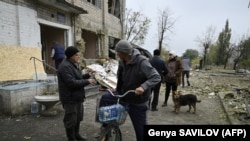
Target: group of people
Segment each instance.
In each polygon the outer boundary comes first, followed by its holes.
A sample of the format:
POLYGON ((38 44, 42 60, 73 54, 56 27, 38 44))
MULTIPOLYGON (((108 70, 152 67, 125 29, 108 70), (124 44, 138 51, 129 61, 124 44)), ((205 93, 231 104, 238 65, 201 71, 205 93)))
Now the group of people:
POLYGON ((154 50, 154 55, 152 59, 150 59, 150 62, 153 67, 155 67, 158 72, 162 77, 162 81, 152 88, 152 93, 153 97, 152 101, 150 98, 149 103, 149 108, 151 107, 151 111, 155 111, 159 110, 157 108, 159 96, 160 86, 161 88, 161 82, 164 82, 166 87, 164 102, 163 101, 162 107, 168 106, 167 105, 168 100, 171 90, 172 92, 172 96, 175 91, 177 91, 178 86, 182 84, 183 89, 185 86, 185 78, 186 76, 187 85, 190 86, 189 78, 191 66, 191 62, 187 55, 185 54, 184 54, 182 59, 178 58, 174 51, 170 51, 169 54, 169 58, 166 62, 160 57, 160 53, 159 49, 155 49, 157 50, 154 50))
MULTIPOLYGON (((129 104, 128 105, 128 113, 135 131, 137 141, 143 141, 144 131, 144 127, 147 123, 147 110, 149 109, 148 104, 151 103, 151 96, 153 92, 153 98, 151 106, 153 111, 157 111, 158 100, 161 83, 164 78, 166 86, 165 101, 163 106, 166 106, 170 91, 175 91, 180 83, 180 77, 183 69, 182 64, 177 58, 176 54, 173 52, 169 52, 169 60, 166 62, 161 59, 159 50, 154 50, 154 57, 149 60, 142 55, 140 53, 137 49, 133 49, 130 43, 125 40, 121 40, 116 44, 115 49, 116 53, 119 58, 119 62, 117 74, 117 84, 116 89, 111 90, 116 94, 122 94, 129 90, 135 90, 135 92, 127 95, 119 101, 129 104)), ((79 135, 80 122, 83 120, 84 110, 83 103, 85 100, 85 92, 84 87, 90 84, 96 84, 96 81, 93 76, 95 72, 91 70, 86 74, 82 74, 81 70, 78 67, 78 63, 80 58, 79 50, 75 47, 71 46, 66 48, 65 52, 66 58, 58 67, 57 71, 59 91, 59 97, 65 111, 63 121, 67 137, 69 141, 82 140, 87 140, 87 137, 79 135)), ((102 94, 102 99, 115 99, 107 92, 102 94)))

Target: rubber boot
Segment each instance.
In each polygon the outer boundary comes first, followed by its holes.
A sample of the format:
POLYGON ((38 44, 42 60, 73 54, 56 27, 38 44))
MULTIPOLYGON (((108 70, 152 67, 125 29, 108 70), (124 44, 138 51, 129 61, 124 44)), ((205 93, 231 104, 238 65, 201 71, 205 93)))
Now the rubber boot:
POLYGON ((80 129, 80 123, 77 123, 75 127, 75 139, 78 141, 83 141, 87 140, 87 137, 83 136, 82 137, 79 133, 80 129))
POLYGON ((69 141, 75 141, 75 129, 73 128, 66 128, 66 133, 68 140, 69 141))
POLYGON ((190 84, 189 80, 187 80, 188 86, 190 86, 190 84))

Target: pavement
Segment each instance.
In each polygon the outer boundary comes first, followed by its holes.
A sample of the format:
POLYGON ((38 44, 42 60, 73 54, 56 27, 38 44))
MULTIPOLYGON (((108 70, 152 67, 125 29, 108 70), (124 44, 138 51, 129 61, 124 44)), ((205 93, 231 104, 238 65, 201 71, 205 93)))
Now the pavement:
MULTIPOLYGON (((61 105, 57 105, 53 108, 57 111, 57 115, 53 116, 42 116, 38 114, 34 115, 29 114, 20 116, 0 116, 0 141, 25 141, 29 140, 38 141, 65 141, 67 140, 62 120, 63 120, 63 110, 61 105)), ((179 124, 194 125, 198 124, 211 125, 229 125, 231 124, 227 117, 227 116, 219 99, 220 98, 216 96, 212 97, 200 97, 202 101, 201 103, 197 103, 197 110, 196 114, 188 113, 186 111, 189 107, 181 107, 180 114, 175 114, 173 111, 173 104, 169 97, 169 102, 167 107, 160 107, 163 102, 165 88, 162 85, 159 101, 158 111, 152 111, 148 110, 148 124, 167 125, 174 125, 179 124)), ((86 135, 89 141, 95 141, 94 134, 100 127, 100 123, 95 122, 96 99, 100 95, 92 95, 91 97, 87 97, 87 99, 84 104, 85 109, 84 114, 84 120, 81 124, 80 131, 82 135, 86 135)), ((124 140, 135 141, 135 136, 134 132, 129 116, 125 122, 121 127, 122 132, 124 140)))
MULTIPOLYGON (((241 124, 234 121, 233 115, 228 114, 224 105, 219 95, 199 95, 198 98, 202 101, 196 105, 197 109, 196 114, 185 112, 188 110, 188 106, 181 107, 179 114, 173 112, 174 107, 171 98, 169 98, 168 106, 162 107, 164 96, 165 88, 164 83, 161 88, 158 107, 158 111, 154 111, 148 110, 147 114, 148 118, 148 124, 161 125, 224 125, 241 124)), ((18 116, 10 116, 0 115, 0 141, 28 141, 26 140, 35 141, 67 141, 64 127, 62 122, 64 113, 62 106, 59 104, 53 107, 57 111, 57 115, 53 116, 43 116, 39 114, 35 115, 29 114, 18 116)), ((81 122, 80 133, 87 136, 89 141, 97 141, 94 137, 94 133, 98 131, 101 124, 96 122, 95 121, 96 101, 100 94, 89 95, 84 103, 84 120, 81 122)), ((124 124, 120 126, 122 133, 122 137, 124 141, 136 141, 135 135, 131 121, 128 115, 124 124)), ((185 90, 191 89, 189 88, 179 88, 185 90)), ((190 82, 194 81, 193 77, 190 82)))

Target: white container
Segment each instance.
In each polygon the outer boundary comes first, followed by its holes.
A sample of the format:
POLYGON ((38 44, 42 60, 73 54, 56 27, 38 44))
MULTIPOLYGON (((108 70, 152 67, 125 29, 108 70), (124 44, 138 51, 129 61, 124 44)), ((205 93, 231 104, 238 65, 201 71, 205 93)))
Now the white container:
POLYGON ((37 100, 33 99, 31 103, 31 114, 37 114, 39 111, 39 103, 35 101, 37 100))

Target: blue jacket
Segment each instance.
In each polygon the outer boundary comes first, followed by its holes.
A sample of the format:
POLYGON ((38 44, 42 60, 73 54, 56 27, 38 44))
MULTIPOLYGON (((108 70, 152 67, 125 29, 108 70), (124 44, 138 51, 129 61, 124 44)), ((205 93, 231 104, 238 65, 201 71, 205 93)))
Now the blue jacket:
POLYGON ((54 60, 59 59, 63 59, 65 56, 64 52, 64 48, 58 44, 57 44, 53 46, 53 48, 55 52, 54 57, 53 55, 53 59, 56 59, 54 60))

